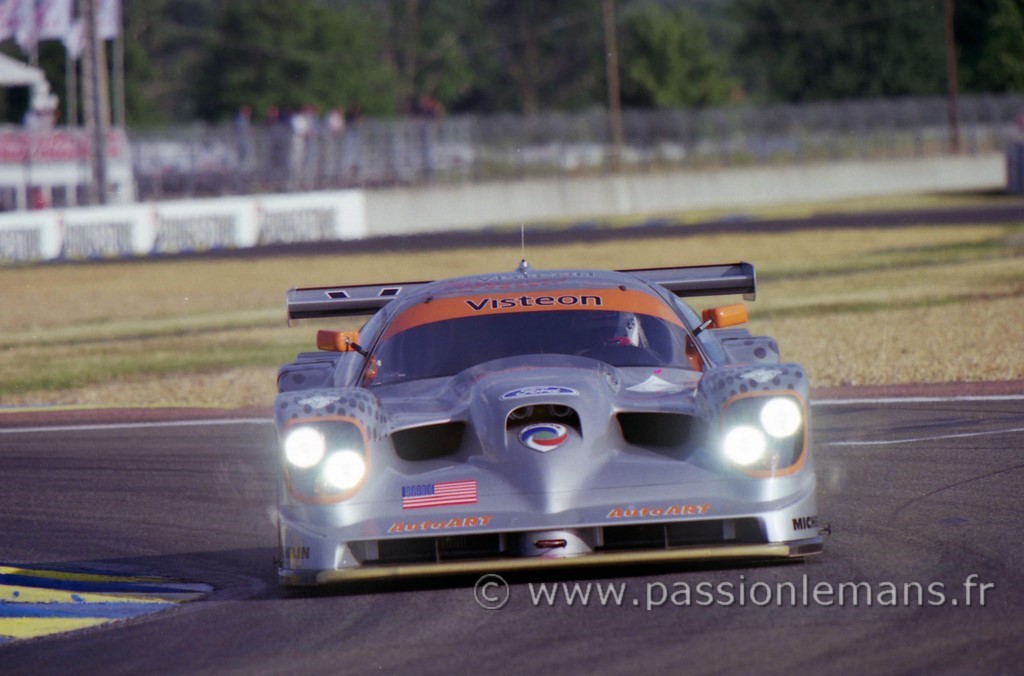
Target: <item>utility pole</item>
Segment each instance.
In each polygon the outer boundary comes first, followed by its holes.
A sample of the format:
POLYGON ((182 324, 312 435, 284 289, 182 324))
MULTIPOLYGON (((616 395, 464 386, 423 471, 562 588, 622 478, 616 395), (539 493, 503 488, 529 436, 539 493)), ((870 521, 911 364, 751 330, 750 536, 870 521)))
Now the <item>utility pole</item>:
POLYGON ((610 133, 612 144, 612 164, 614 169, 619 169, 623 154, 624 140, 619 73, 619 65, 615 18, 615 0, 602 0, 602 8, 605 46, 606 54, 606 68, 610 133))
POLYGON ((944 0, 946 69, 948 92, 948 113, 951 130, 950 143, 950 149, 952 153, 960 153, 960 136, 957 97, 957 76, 956 53, 954 29, 954 0, 944 0))
POLYGON ((107 137, 108 117, 106 113, 107 108, 104 104, 107 100, 105 47, 98 39, 96 20, 96 0, 79 0, 80 10, 85 26, 85 40, 83 57, 83 89, 85 126, 90 139, 92 175, 89 194, 89 204, 107 204, 107 137))

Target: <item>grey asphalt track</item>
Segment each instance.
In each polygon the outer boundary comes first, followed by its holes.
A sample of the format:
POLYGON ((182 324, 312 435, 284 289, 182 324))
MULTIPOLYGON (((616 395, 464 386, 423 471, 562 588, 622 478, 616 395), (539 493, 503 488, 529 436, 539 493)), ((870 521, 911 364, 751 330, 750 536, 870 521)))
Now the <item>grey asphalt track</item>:
POLYGON ((221 673, 246 674, 447 672, 546 673, 1020 673, 1024 659, 1024 490, 1024 396, 959 400, 919 399, 845 403, 818 401, 813 408, 822 523, 832 525, 823 555, 803 563, 776 565, 686 566, 507 576, 509 600, 500 610, 485 609, 474 599, 475 578, 391 584, 291 595, 275 588, 273 569, 276 452, 273 425, 254 420, 16 429, 0 414, 1 563, 106 568, 210 582, 218 590, 207 599, 125 623, 0 645, 0 671, 6 674, 69 673, 221 673), (589 603, 566 601, 565 590, 584 593, 591 584, 589 603))

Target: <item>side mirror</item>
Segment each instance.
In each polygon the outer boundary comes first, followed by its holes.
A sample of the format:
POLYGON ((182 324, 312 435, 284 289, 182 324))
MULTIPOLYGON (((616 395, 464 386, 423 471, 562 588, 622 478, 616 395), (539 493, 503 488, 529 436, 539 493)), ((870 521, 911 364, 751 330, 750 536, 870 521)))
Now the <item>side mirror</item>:
POLYGON ((345 331, 319 330, 317 333, 317 348, 321 350, 340 352, 360 351, 358 343, 359 335, 358 331, 345 331))
POLYGON ((740 303, 731 305, 714 308, 710 308, 703 311, 702 318, 707 327, 714 328, 723 328, 742 324, 748 322, 748 311, 744 304, 740 303))

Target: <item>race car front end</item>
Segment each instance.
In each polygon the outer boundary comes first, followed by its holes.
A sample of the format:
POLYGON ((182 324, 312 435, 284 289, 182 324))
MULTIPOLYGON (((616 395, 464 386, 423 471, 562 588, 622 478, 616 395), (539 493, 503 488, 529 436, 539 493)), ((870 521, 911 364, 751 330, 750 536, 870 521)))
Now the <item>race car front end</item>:
POLYGON ((592 359, 546 355, 487 363, 451 378, 383 388, 371 393, 358 387, 281 393, 277 401, 277 418, 282 447, 282 498, 279 514, 281 582, 292 586, 381 578, 506 571, 540 567, 604 565, 652 562, 803 557, 820 551, 813 468, 810 460, 805 380, 799 366, 782 364, 767 368, 732 367, 701 374, 683 369, 616 368, 592 359))

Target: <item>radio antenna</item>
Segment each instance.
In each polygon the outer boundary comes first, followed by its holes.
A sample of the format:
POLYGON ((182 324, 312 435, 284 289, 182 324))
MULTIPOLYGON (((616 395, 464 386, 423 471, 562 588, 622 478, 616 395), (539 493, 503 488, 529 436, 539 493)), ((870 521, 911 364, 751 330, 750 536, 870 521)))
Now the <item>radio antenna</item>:
POLYGON ((525 274, 529 270, 529 266, 526 260, 525 249, 525 225, 521 223, 521 252, 522 254, 521 261, 518 267, 518 272, 525 274))

